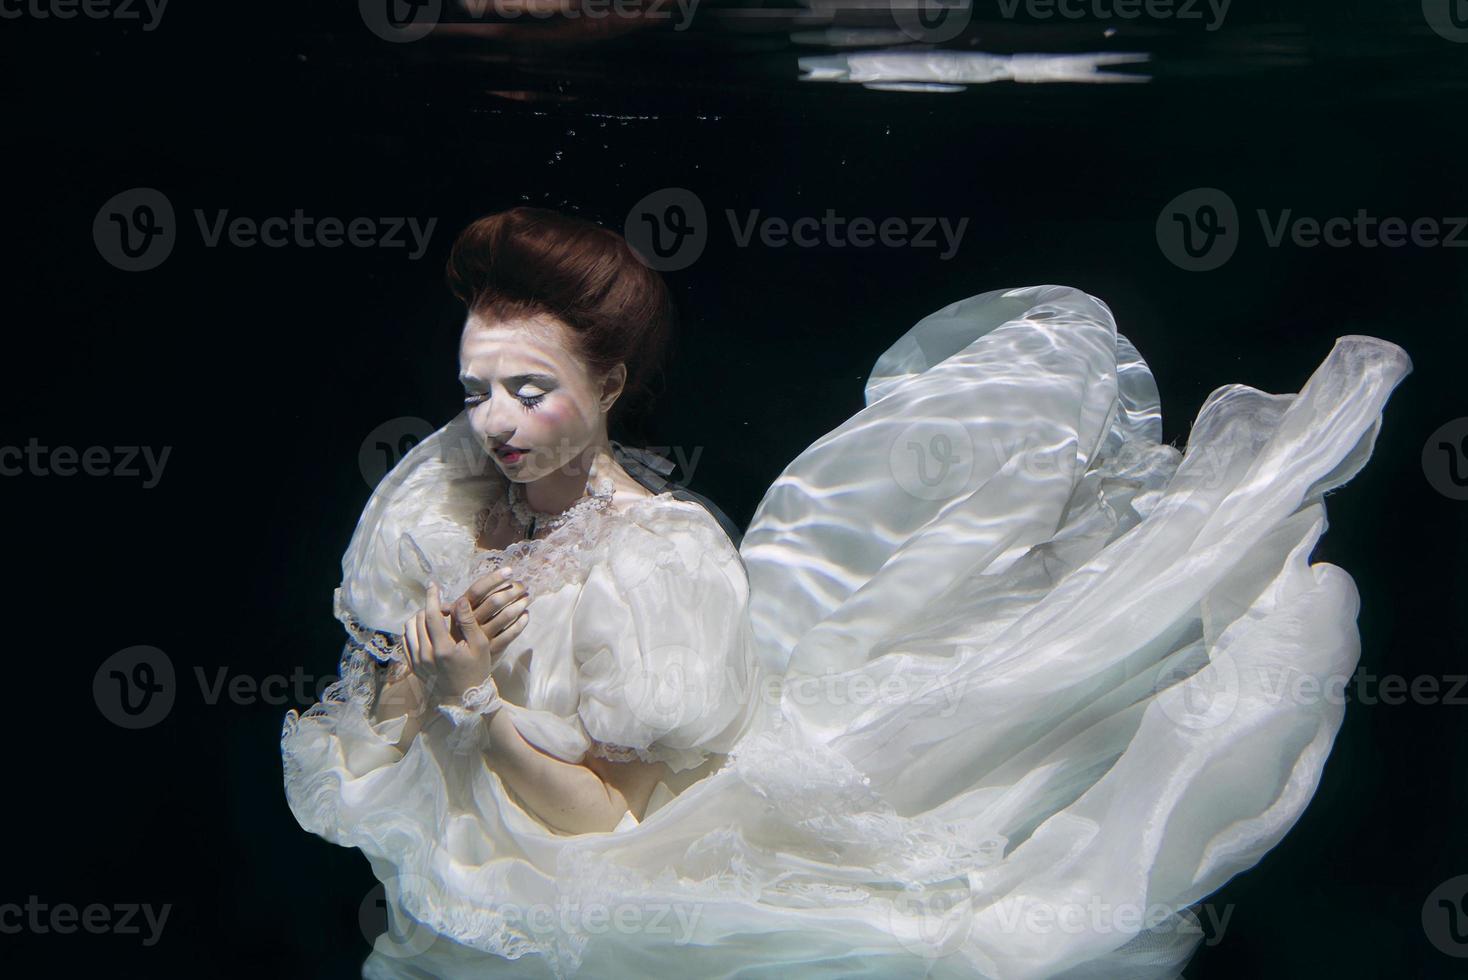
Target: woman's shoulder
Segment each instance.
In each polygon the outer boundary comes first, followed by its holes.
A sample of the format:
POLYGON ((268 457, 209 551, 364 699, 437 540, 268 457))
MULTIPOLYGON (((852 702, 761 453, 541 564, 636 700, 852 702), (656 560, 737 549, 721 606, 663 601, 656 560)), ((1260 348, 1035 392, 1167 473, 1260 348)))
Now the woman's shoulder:
POLYGON ((611 531, 611 557, 652 557, 678 551, 690 565, 701 551, 718 558, 737 555, 715 519, 696 503, 681 500, 669 490, 613 501, 610 525, 611 531))
POLYGON ((636 490, 615 489, 610 509, 614 524, 625 524, 657 534, 698 538, 717 553, 737 554, 741 533, 734 523, 706 498, 676 484, 669 484, 658 493, 639 485, 636 490))
POLYGON ((614 496, 613 511, 620 520, 615 522, 631 529, 671 539, 693 539, 718 553, 735 552, 735 547, 719 520, 703 504, 680 495, 673 489, 656 493, 645 492, 641 495, 630 495, 620 499, 614 496))
POLYGON ((601 566, 601 579, 622 594, 648 589, 667 591, 688 587, 746 595, 748 579, 740 555, 716 520, 702 507, 666 491, 634 499, 608 517, 596 555, 589 560, 588 575, 595 566, 601 566))

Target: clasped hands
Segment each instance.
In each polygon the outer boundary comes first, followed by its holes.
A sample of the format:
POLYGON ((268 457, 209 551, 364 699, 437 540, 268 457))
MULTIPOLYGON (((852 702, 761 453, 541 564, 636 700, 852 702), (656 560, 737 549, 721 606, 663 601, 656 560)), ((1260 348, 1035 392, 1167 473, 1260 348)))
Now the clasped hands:
POLYGON ((452 606, 443 604, 436 584, 428 587, 427 607, 405 623, 404 639, 407 650, 407 670, 417 682, 424 710, 440 704, 458 704, 466 692, 476 688, 483 692, 494 683, 490 677, 494 661, 527 625, 529 597, 523 583, 509 578, 508 569, 499 569, 476 580, 452 606))

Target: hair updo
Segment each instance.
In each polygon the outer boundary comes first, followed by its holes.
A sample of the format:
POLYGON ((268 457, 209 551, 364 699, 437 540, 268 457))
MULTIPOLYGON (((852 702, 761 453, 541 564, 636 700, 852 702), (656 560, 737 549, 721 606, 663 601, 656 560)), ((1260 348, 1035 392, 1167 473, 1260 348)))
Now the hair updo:
POLYGON ((454 242, 447 265, 448 286, 472 313, 493 321, 549 315, 569 327, 579 355, 593 376, 600 376, 622 362, 628 370, 624 391, 611 408, 612 417, 642 413, 652 400, 651 379, 662 369, 676 321, 670 293, 661 276, 642 261, 619 233, 593 222, 551 210, 522 206, 481 218, 469 225, 454 242))

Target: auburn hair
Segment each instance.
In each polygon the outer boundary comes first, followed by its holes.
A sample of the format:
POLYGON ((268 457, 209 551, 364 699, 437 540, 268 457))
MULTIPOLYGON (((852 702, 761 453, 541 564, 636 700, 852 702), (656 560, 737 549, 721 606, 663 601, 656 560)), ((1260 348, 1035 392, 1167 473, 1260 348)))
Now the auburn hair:
POLYGON ((628 370, 624 390, 610 411, 613 417, 643 413, 652 400, 651 378, 660 373, 673 338, 675 315, 670 293, 661 275, 642 261, 621 234, 588 220, 545 209, 523 206, 479 218, 462 231, 452 246, 446 270, 449 287, 470 312, 497 321, 548 315, 569 327, 579 354, 595 377, 623 362, 628 370))

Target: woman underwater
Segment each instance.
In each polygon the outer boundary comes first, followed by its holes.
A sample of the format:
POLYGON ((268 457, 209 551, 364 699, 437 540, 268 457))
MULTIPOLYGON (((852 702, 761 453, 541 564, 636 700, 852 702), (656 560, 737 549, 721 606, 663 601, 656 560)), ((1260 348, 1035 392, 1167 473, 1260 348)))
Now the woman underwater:
POLYGON ((365 854, 384 887, 391 923, 362 968, 365 977, 632 976, 1112 977, 1177 975, 1203 936, 1191 907, 1258 860, 1292 827, 1311 798, 1343 715, 1341 703, 1280 693, 1351 674, 1359 655, 1356 588, 1346 572, 1308 557, 1326 525, 1323 498, 1368 461, 1388 395, 1412 367, 1400 347, 1372 337, 1343 336, 1297 395, 1226 385, 1205 400, 1184 453, 1164 443, 1153 375, 1099 299, 1060 285, 997 290, 958 301, 919 321, 879 357, 865 386, 866 407, 802 452, 767 491, 741 541, 694 495, 646 478, 648 457, 609 441, 609 426, 659 363, 673 323, 667 288, 614 231, 554 212, 520 207, 473 223, 453 246, 448 281, 468 310, 458 353, 466 410, 411 450, 372 493, 346 554, 335 608, 348 633, 339 682, 281 733, 287 800, 304 829, 365 854))

